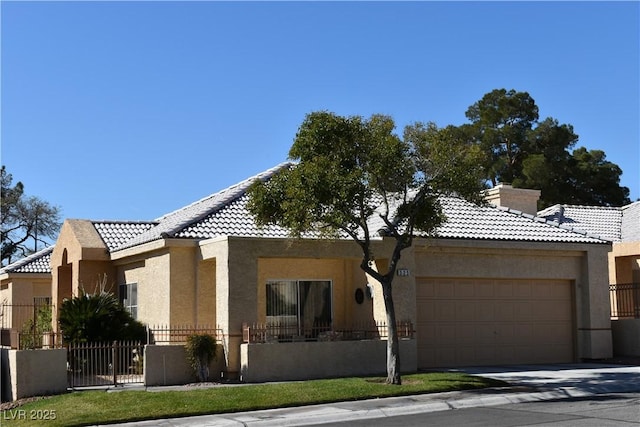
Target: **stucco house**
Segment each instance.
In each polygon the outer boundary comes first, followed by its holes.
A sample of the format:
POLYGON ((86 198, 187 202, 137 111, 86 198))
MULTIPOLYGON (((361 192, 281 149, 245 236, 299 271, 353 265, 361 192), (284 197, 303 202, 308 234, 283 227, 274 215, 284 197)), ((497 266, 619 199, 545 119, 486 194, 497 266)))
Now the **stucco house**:
MULTIPOLYGON (((352 240, 289 239, 286 231, 277 227, 257 228, 246 209, 246 191, 255 179, 267 180, 289 164, 285 163, 152 221, 102 221, 66 219, 50 256, 52 301, 57 305, 83 288, 90 291, 103 276, 138 320, 150 324, 215 324, 223 333, 225 375, 247 379, 291 379, 305 376, 291 367, 306 355, 324 354, 322 349, 337 345, 340 335, 331 332, 347 330, 353 325, 384 321, 385 313, 380 288, 360 270, 361 251, 352 240), (246 325, 280 325, 283 329, 256 343, 246 325), (254 375, 257 369, 263 372, 286 371, 268 376, 254 375)), ((611 357, 612 351, 607 258, 612 246, 610 241, 567 225, 535 216, 539 192, 501 185, 487 191, 487 198, 494 206, 479 207, 454 197, 441 200, 448 220, 438 231, 437 236, 417 238, 413 246, 403 252, 394 286, 397 317, 413 329, 402 341, 402 366, 404 371, 447 366, 567 362, 611 357)), ((339 367, 347 359, 361 361, 371 358, 370 349, 346 341, 328 351, 330 366, 324 371, 305 375, 324 376, 343 374, 339 367)), ((393 245, 382 233, 374 241, 378 265, 384 265, 393 245)), ((384 361, 376 369, 384 371, 384 361)))
POLYGON ((28 320, 33 318, 34 311, 38 306, 51 304, 51 277, 50 258, 54 247, 48 247, 0 269, 0 344, 5 345, 16 345, 15 335, 11 335, 10 331, 19 331, 28 320))
POLYGON ((615 355, 640 355, 640 200, 622 207, 605 207, 562 205, 555 205, 539 212, 539 216, 563 224, 572 226, 600 236, 604 239, 612 242, 612 251, 608 254, 610 294, 614 351, 615 355))
POLYGON ((610 261, 610 284, 640 283, 640 201, 621 207, 607 207, 564 205, 555 205, 539 212, 538 216, 594 234, 613 243, 612 251, 609 255, 610 261))

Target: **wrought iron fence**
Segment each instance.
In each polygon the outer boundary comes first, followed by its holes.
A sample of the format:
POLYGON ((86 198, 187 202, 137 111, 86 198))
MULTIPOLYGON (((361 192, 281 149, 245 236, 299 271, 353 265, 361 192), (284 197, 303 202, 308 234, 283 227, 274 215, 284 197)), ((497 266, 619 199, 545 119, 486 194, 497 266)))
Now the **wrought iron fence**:
POLYGON ((53 306, 45 303, 41 304, 10 304, 4 303, 0 305, 0 328, 5 329, 12 329, 19 330, 23 328, 25 324, 31 322, 35 323, 43 310, 51 310, 53 306))
POLYGON ((109 343, 73 343, 68 345, 67 354, 68 386, 72 388, 95 386, 115 386, 130 383, 143 383, 144 349, 144 344, 139 341, 116 341, 109 343))
POLYGON ((164 344, 168 343, 173 344, 184 344, 189 336, 195 334, 208 334, 214 337, 218 341, 222 340, 223 336, 223 332, 221 328, 208 325, 149 325, 147 328, 147 342, 150 344, 164 344))
POLYGON ((24 332, 8 331, 14 335, 10 338, 11 346, 12 348, 20 350, 31 349, 43 349, 60 348, 64 347, 61 333, 50 332, 24 332))
MULTIPOLYGON (((384 322, 379 322, 362 322, 343 327, 330 324, 316 324, 311 327, 300 329, 297 324, 286 323, 243 323, 243 342, 249 343, 289 342, 306 341, 346 341, 380 339, 388 338, 388 325, 384 322)), ((409 321, 397 321, 398 337, 402 339, 413 338, 414 334, 413 324, 409 321)))
POLYGON ((609 291, 610 289, 611 317, 622 318, 631 318, 640 319, 640 283, 628 283, 626 284, 610 284, 609 291))
POLYGON ((61 341, 55 337, 51 337, 52 331, 51 318, 54 307, 50 302, 50 298, 34 298, 35 304, 0 304, 0 345, 4 346, 8 346, 15 349, 29 349, 60 345, 55 343, 61 341))

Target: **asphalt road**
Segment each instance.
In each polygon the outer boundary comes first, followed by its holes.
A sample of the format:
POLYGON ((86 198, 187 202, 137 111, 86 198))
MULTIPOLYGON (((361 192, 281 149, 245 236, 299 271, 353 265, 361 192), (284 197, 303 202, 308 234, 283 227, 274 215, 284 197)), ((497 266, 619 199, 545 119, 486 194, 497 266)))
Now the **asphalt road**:
POLYGON ((522 427, 527 426, 543 427, 547 426, 562 427, 576 426, 585 427, 615 427, 640 426, 640 393, 612 393, 594 396, 546 401, 460 409, 362 420, 351 420, 343 422, 324 424, 322 426, 359 426, 366 427, 383 426, 387 427, 458 426, 522 427))

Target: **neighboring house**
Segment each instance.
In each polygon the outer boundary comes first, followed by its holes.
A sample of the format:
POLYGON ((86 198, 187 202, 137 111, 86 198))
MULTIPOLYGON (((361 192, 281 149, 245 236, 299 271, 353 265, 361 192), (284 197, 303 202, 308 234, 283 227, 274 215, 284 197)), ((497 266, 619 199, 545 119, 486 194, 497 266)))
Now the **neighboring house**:
POLYGON ((571 224, 575 227, 597 233, 614 244, 609 256, 609 281, 611 289, 611 312, 614 354, 622 356, 640 356, 640 201, 621 207, 605 207, 556 205, 542 211, 540 215, 563 224, 571 224))
POLYGON ((614 354, 640 356, 640 200, 623 207, 603 207, 564 205, 555 205, 539 212, 539 216, 599 235, 603 238, 612 242, 612 251, 608 254, 611 314, 612 318, 614 354))
POLYGON ((623 207, 606 207, 563 205, 555 205, 537 213, 540 217, 590 233, 612 242, 612 250, 609 255, 609 283, 614 284, 640 284, 640 200, 623 207))
POLYGON ((15 344, 15 333, 21 330, 27 321, 33 319, 35 311, 38 306, 51 304, 51 276, 50 259, 54 247, 48 247, 9 265, 0 269, 0 328, 2 332, 1 345, 15 344))
MULTIPOLYGON (((55 305, 84 289, 90 291, 107 275, 107 286, 120 297, 137 319, 149 324, 181 325, 215 325, 223 331, 226 375, 237 376, 256 364, 252 348, 273 356, 260 359, 261 363, 279 364, 285 376, 300 343, 250 344, 243 324, 277 324, 283 328, 271 340, 328 338, 340 336, 331 332, 348 330, 351 326, 386 319, 380 288, 359 267, 362 257, 359 246, 350 240, 289 239, 286 230, 276 227, 257 228, 246 208, 248 188, 255 179, 267 180, 287 164, 283 164, 150 222, 65 220, 51 257, 52 295, 55 305)), ((499 186, 486 192, 494 206, 479 207, 454 197, 441 199, 448 220, 438 231, 437 237, 416 238, 412 247, 404 251, 393 286, 397 320, 412 322, 416 338, 404 341, 403 370, 449 366, 568 362, 612 356, 609 304, 607 258, 611 242, 532 215, 540 192, 499 186)), ((377 264, 384 267, 394 243, 382 233, 372 242, 377 264)), ((346 341, 334 367, 340 366, 340 357, 365 361, 372 355, 351 352, 346 341)), ((330 370, 321 375, 337 374, 330 370)))

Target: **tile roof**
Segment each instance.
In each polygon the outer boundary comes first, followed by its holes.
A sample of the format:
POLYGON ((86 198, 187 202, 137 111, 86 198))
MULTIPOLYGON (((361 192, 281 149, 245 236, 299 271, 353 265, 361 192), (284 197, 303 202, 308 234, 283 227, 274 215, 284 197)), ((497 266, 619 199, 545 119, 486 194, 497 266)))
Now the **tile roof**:
POLYGON ((436 230, 436 237, 443 238, 466 239, 524 241, 579 243, 607 243, 596 236, 569 226, 504 207, 496 207, 492 205, 479 206, 459 198, 451 197, 442 197, 441 201, 447 221, 436 230))
MULTIPOLYGON (((267 180, 276 173, 286 167, 291 167, 291 163, 284 163, 265 172, 164 216, 157 220, 157 225, 141 233, 115 249, 115 251, 165 237, 192 239, 198 240, 224 236, 283 238, 288 236, 287 230, 276 226, 257 227, 246 209, 248 198, 246 191, 255 179, 267 180)), ((480 207, 460 199, 445 197, 442 201, 444 211, 448 221, 437 230, 437 237, 444 238, 554 242, 606 243, 596 237, 577 231, 572 227, 521 213, 517 211, 489 206, 480 207)), ((373 216, 369 229, 374 233, 385 224, 378 218, 373 216)))
POLYGON ((622 208, 622 242, 636 241, 640 241, 640 201, 635 202, 622 208))
MULTIPOLYGON (((266 181, 279 171, 293 165, 286 162, 182 208, 149 222, 93 221, 94 225, 110 251, 117 251, 164 238, 179 238, 200 240, 224 236, 276 238, 287 238, 288 231, 278 226, 257 227, 247 209, 248 196, 246 192, 252 183, 257 179, 266 181)), ((604 243, 599 238, 588 234, 590 230, 580 231, 568 224, 560 223, 527 215, 517 211, 489 206, 480 207, 460 199, 446 197, 441 200, 448 221, 437 230, 437 237, 444 238, 555 242, 604 243)), ((375 216, 370 223, 370 228, 373 234, 385 224, 375 216)), ((304 237, 317 237, 312 234, 304 237)))
MULTIPOLYGON (((504 207, 478 206, 456 197, 442 197, 441 202, 447 221, 437 229, 434 237, 456 239, 583 243, 602 243, 632 240, 640 241, 640 201, 622 208, 561 205, 556 205, 539 212, 537 217, 504 207)), ((248 196, 246 192, 255 179, 268 180, 279 171, 292 165, 288 162, 282 164, 152 221, 91 221, 110 252, 117 251, 166 237, 202 240, 222 236, 284 238, 288 237, 288 231, 278 226, 257 227, 247 209, 248 196)), ((53 250, 51 246, 1 269, 0 273, 51 273, 50 257, 53 250)), ((379 218, 373 217, 370 223, 370 230, 374 234, 385 225, 379 218)), ((317 237, 314 233, 304 237, 317 237)))
POLYGON ((568 205, 561 205, 557 204, 538 212, 539 216, 566 226, 570 226, 593 235, 599 236, 603 239, 613 242, 618 242, 622 241, 622 225, 623 209, 619 207, 611 207, 568 205))
POLYGON ((11 273, 51 273, 50 261, 54 246, 50 246, 6 266, 0 270, 0 274, 11 273))
POLYGON ((116 221, 92 221, 92 223, 107 247, 108 250, 111 251, 125 244, 137 236, 147 231, 158 224, 157 222, 116 221))
POLYGON ((175 237, 185 238, 204 239, 222 236, 285 238, 289 235, 286 229, 276 226, 258 227, 253 220, 252 216, 248 213, 246 206, 248 201, 248 196, 243 193, 240 197, 236 198, 219 209, 209 214, 200 220, 189 225, 176 233, 175 237))
MULTIPOLYGON (((233 208, 225 209, 244 196, 249 187, 257 180, 266 181, 279 171, 285 168, 291 167, 292 163, 286 162, 221 191, 208 196, 189 205, 156 219, 157 225, 134 237, 113 250, 120 250, 167 237, 186 237, 202 239, 219 236, 216 231, 211 232, 207 231, 206 220, 213 215, 228 216, 232 221, 225 226, 219 225, 213 228, 222 227, 225 235, 252 235, 246 219, 237 217, 233 208), (187 228, 190 232, 184 232, 187 228)), ((244 217, 249 215, 243 207, 244 217)), ((265 230, 262 230, 260 236, 265 236, 265 230)), ((275 233, 278 237, 282 235, 279 231, 275 233)), ((267 236, 272 236, 267 232, 267 236)))

